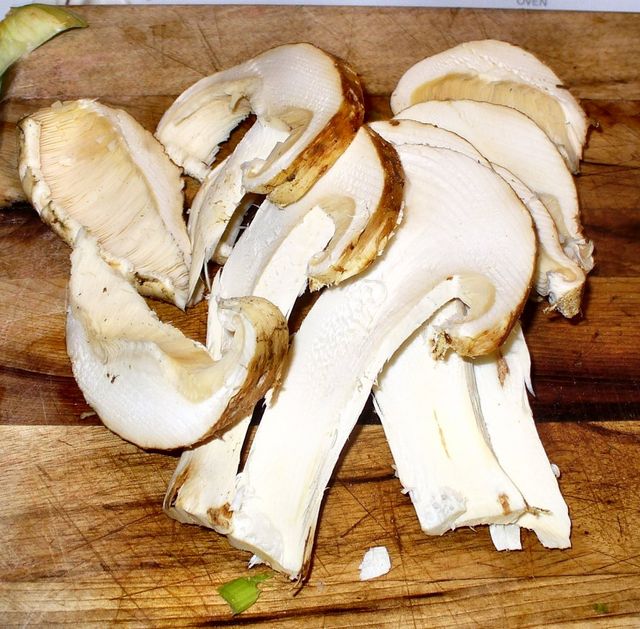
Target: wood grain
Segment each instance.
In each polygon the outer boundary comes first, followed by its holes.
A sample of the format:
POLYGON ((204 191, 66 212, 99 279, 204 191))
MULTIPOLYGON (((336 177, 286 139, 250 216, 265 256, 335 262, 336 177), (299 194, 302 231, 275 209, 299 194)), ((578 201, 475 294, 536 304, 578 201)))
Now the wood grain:
MULTIPOLYGON (((412 626, 504 625, 535 626, 566 620, 626 620, 629 627, 640 610, 640 503, 636 489, 640 480, 640 422, 613 423, 544 424, 540 433, 550 456, 562 469, 561 483, 573 517, 573 549, 553 552, 541 548, 530 534, 525 535, 523 552, 499 553, 492 551, 487 529, 463 530, 432 539, 421 532, 410 503, 393 474, 391 457, 380 426, 364 426, 354 435, 327 494, 309 584, 295 597, 290 583, 279 574, 266 582, 259 603, 232 623, 272 622, 280 626, 412 626), (393 566, 389 575, 364 584, 358 580, 358 565, 366 549, 375 543, 388 546, 393 566)), ((149 626, 172 626, 208 623, 219 626, 233 622, 215 587, 246 572, 247 553, 231 549, 222 537, 210 531, 181 525, 162 516, 159 505, 175 462, 174 457, 143 453, 100 427, 4 426, 0 432, 6 494, 0 509, 0 530, 5 548, 0 561, 0 605, 5 625, 24 624, 137 622, 149 626)))
MULTIPOLYGON (((20 62, 12 73, 6 99, 0 103, 0 466, 7 496, 0 506, 0 617, 2 626, 127 624, 131 626, 260 625, 283 627, 636 626, 640 623, 640 448, 640 249, 640 14, 608 14, 465 10, 212 6, 208 7, 73 7, 91 24, 88 29, 65 33, 20 62), (176 94, 199 78, 283 42, 308 40, 347 60, 360 72, 366 87, 369 120, 389 116, 388 96, 400 75, 415 61, 468 39, 501 38, 524 46, 552 66, 595 122, 577 185, 587 234, 596 242, 596 266, 579 320, 567 322, 530 303, 523 320, 533 359, 534 410, 545 447, 562 471, 561 482, 574 522, 571 551, 546 551, 527 533, 522 553, 493 552, 486 529, 464 530, 433 539, 421 534, 409 499, 401 493, 380 425, 359 425, 326 494, 309 584, 295 596, 291 584, 278 574, 265 583, 259 604, 234 619, 214 589, 222 582, 246 573, 246 556, 215 534, 164 518, 159 507, 176 458, 142 452, 99 426, 72 378, 62 337, 69 252, 25 203, 17 175, 16 120, 55 100, 89 97, 126 109, 151 131, 176 94), (387 576, 364 584, 358 581, 358 565, 366 549, 375 543, 388 546, 394 567, 387 576)), ((195 338, 205 339, 206 303, 184 314, 167 305, 154 303, 157 312, 195 338)), ((370 406, 362 421, 374 421, 370 406)))

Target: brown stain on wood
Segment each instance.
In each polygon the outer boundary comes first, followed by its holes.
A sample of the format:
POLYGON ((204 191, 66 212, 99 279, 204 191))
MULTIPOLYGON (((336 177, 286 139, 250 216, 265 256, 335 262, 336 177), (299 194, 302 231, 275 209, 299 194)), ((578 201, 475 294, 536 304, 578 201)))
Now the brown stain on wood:
MULTIPOLYGON (((430 626, 470 622, 485 625, 588 623, 610 616, 620 625, 634 626, 640 613, 640 505, 638 501, 640 420, 640 260, 637 255, 640 176, 640 71, 640 15, 544 12, 296 7, 104 7, 73 7, 91 23, 88 29, 63 34, 19 62, 0 113, 0 426, 3 451, 0 467, 8 494, 0 507, 0 529, 5 551, 0 583, 4 623, 19 625, 36 617, 43 623, 211 624, 217 626, 271 621, 281 626, 430 626), (592 132, 577 185, 587 234, 596 244, 597 268, 589 280, 583 317, 570 323, 528 304, 524 324, 533 359, 534 409, 537 419, 592 420, 537 424, 549 457, 562 468, 560 483, 574 519, 573 548, 562 552, 543 550, 529 533, 523 535, 525 553, 495 553, 483 528, 428 539, 420 530, 413 509, 392 475, 392 460, 380 426, 358 426, 328 489, 307 585, 293 598, 289 581, 280 575, 265 583, 259 603, 234 619, 214 588, 244 572, 248 556, 211 531, 177 524, 161 513, 162 498, 176 462, 174 457, 141 451, 97 425, 71 376, 62 333, 69 250, 26 205, 13 204, 24 198, 16 172, 16 121, 55 100, 98 96, 107 104, 126 109, 150 131, 177 94, 214 68, 230 67, 274 45, 300 40, 300 35, 347 61, 360 73, 367 93, 367 121, 389 117, 388 95, 404 70, 423 57, 464 40, 493 37, 523 45, 551 65, 600 126, 592 132), (389 576, 362 584, 358 580, 358 565, 366 549, 373 544, 387 545, 394 565, 389 576), (593 55, 594 42, 611 55, 593 55), (606 614, 594 608, 596 603, 606 604, 606 614), (598 422, 600 418, 635 420, 598 422)), ((182 313, 169 305, 150 301, 163 320, 172 322, 194 339, 205 340, 206 303, 182 313)))

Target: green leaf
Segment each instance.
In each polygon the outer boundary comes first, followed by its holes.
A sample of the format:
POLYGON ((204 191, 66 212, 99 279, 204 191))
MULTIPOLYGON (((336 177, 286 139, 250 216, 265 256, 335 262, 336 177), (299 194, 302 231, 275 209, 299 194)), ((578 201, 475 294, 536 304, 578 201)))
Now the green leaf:
POLYGON ((260 595, 260 591, 258 584, 270 578, 270 574, 263 573, 254 576, 238 578, 224 584, 217 589, 218 593, 222 596, 229 605, 234 615, 241 613, 253 605, 258 599, 260 595))
POLYGON ((605 614, 609 612, 608 604, 606 603, 595 603, 594 606, 594 610, 599 613, 603 613, 605 614))
POLYGON ((0 23, 0 78, 7 68, 24 55, 33 50, 59 33, 72 28, 83 28, 88 25, 84 20, 73 13, 61 7, 38 4, 33 4, 11 9, 0 23))

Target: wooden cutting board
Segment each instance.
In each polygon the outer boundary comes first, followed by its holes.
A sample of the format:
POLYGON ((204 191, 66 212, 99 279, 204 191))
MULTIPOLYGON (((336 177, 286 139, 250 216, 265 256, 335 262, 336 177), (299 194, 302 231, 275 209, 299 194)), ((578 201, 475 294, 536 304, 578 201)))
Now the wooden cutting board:
MULTIPOLYGON (((601 622, 603 626, 640 626, 640 373, 640 247, 640 15, 462 10, 216 6, 212 7, 77 7, 91 27, 61 35, 17 65, 0 114, 0 462, 6 497, 0 508, 0 625, 125 624, 136 626, 229 625, 263 622, 278 627, 427 626, 527 626, 601 622), (522 553, 496 553, 486 529, 462 530, 435 539, 422 535, 408 497, 401 494, 382 431, 368 410, 350 442, 326 496, 309 583, 298 595, 280 574, 265 583, 260 601, 242 616, 233 619, 215 587, 246 572, 247 554, 231 549, 216 533, 175 523, 161 513, 162 496, 177 459, 143 452, 111 435, 90 413, 72 378, 64 347, 64 299, 69 251, 24 204, 16 172, 15 121, 54 100, 90 97, 125 108, 151 130, 174 97, 195 80, 283 42, 308 40, 347 60, 360 72, 369 95, 370 119, 388 116, 388 96, 402 73, 415 61, 465 40, 489 37, 507 40, 527 48, 553 67, 595 121, 578 185, 586 231, 596 244, 597 266, 589 282, 583 317, 574 323, 547 315, 533 305, 525 314, 525 329, 534 360, 535 412, 545 449, 562 470, 561 485, 573 518, 572 550, 546 551, 527 533, 522 553), (368 547, 381 544, 388 547, 393 565, 390 574, 365 584, 358 581, 358 564, 368 547)), ((200 340, 205 336, 204 306, 185 315, 159 304, 159 314, 200 340)))

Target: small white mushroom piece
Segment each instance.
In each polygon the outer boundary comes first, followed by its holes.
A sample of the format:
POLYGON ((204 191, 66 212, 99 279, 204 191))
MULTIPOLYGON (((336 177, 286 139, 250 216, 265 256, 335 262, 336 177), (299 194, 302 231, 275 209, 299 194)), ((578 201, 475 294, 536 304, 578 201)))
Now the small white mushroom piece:
MULTIPOLYGON (((361 127, 349 147, 307 194, 283 210, 266 199, 233 249, 225 266, 214 283, 209 308, 207 345, 214 355, 219 355, 227 341, 220 310, 220 299, 244 295, 256 295, 269 299, 287 316, 310 280, 316 286, 337 284, 366 268, 381 252, 401 218, 403 176, 399 158, 391 146, 366 127, 361 127)), ((249 424, 248 416, 219 438, 183 453, 166 495, 164 507, 168 515, 183 522, 200 524, 227 533, 241 450, 249 424)))
POLYGON ((80 230, 71 255, 71 274, 69 283, 66 333, 67 348, 75 378, 86 399, 107 427, 123 438, 143 448, 172 449, 188 446, 214 435, 245 416, 270 387, 278 373, 288 345, 288 332, 285 321, 277 308, 264 299, 253 297, 226 300, 220 303, 220 319, 230 339, 221 358, 216 361, 203 345, 187 338, 175 327, 161 322, 129 282, 101 258, 95 240, 80 230))
POLYGON ((557 147, 572 172, 577 172, 588 128, 587 118, 579 104, 555 73, 532 54, 512 44, 495 40, 483 40, 466 42, 416 63, 402 76, 391 97, 391 107, 395 114, 417 103, 430 100, 458 100, 465 99, 505 105, 519 110, 534 120, 545 132, 557 147))
POLYGON ((135 282, 142 294, 172 302, 183 309, 187 301, 188 270, 191 260, 191 247, 182 215, 183 209, 182 183, 179 170, 167 157, 160 144, 125 111, 111 108, 90 99, 55 104, 23 118, 18 125, 20 137, 19 174, 26 194, 41 218, 71 247, 80 229, 84 228, 99 241, 101 254, 109 263, 135 282))
POLYGON ((267 406, 243 471, 238 477, 229 537, 233 545, 252 551, 275 568, 294 577, 304 574, 310 557, 319 508, 336 461, 368 397, 372 384, 385 362, 412 333, 449 301, 458 299, 465 304, 465 313, 441 329, 433 350, 444 354, 449 348, 474 357, 494 350, 506 337, 527 299, 535 262, 536 242, 529 214, 508 185, 495 172, 464 155, 451 150, 423 147, 419 153, 398 148, 406 178, 404 219, 384 253, 366 272, 322 294, 312 308, 292 342, 283 380, 267 406))
POLYGON ((515 109, 500 105, 469 100, 422 102, 399 113, 397 117, 433 124, 456 133, 468 140, 492 163, 504 167, 519 179, 539 197, 553 218, 564 252, 587 272, 593 267, 593 245, 582 233, 577 193, 573 178, 556 148, 543 131, 528 117, 515 109))

